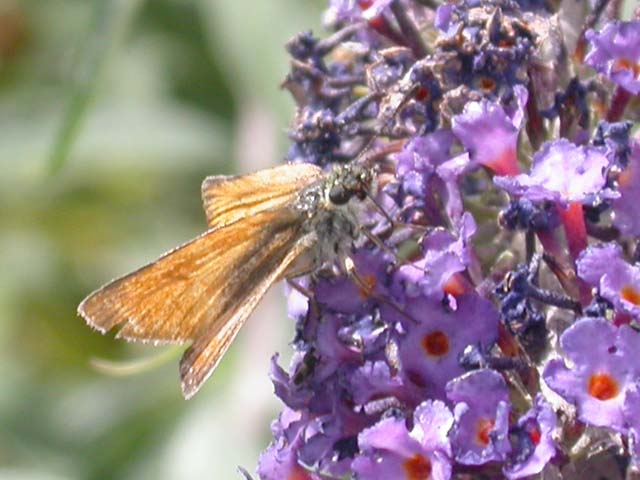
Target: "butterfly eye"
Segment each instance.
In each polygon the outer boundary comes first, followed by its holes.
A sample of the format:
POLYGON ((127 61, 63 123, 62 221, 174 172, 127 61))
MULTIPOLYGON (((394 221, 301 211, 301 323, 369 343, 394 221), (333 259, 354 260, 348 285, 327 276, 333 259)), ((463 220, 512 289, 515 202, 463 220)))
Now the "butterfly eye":
POLYGON ((336 184, 331 187, 329 194, 329 198, 332 203, 336 205, 343 205, 347 203, 353 195, 353 192, 349 189, 345 188, 345 186, 341 184, 336 184))

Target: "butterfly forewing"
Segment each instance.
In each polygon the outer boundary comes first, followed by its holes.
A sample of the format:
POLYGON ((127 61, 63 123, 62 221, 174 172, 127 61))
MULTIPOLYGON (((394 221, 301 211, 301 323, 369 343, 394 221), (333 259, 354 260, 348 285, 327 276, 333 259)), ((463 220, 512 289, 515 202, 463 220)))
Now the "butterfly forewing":
MULTIPOLYGON (((300 238, 301 218, 288 209, 263 211, 227 226, 214 229, 166 254, 158 260, 126 276, 112 282, 88 296, 79 306, 78 311, 92 327, 104 332, 118 325, 122 326, 117 336, 130 340, 149 341, 157 343, 181 343, 195 339, 206 326, 212 323, 220 323, 235 300, 228 291, 235 285, 240 285, 251 272, 247 267, 251 265, 252 257, 260 258, 261 252, 269 252, 284 245, 291 246, 294 238, 300 238)), ((242 295, 243 289, 238 290, 235 296, 242 295)))
POLYGON ((202 183, 202 199, 209 227, 213 228, 223 225, 227 225, 263 210, 277 208, 290 203, 292 198, 301 190, 315 181, 320 180, 323 176, 322 170, 318 167, 311 164, 302 163, 282 165, 241 176, 209 176, 202 183))
POLYGON ((318 251, 309 256, 304 254, 321 244, 335 251, 342 235, 354 230, 343 226, 353 221, 348 211, 331 210, 317 199, 328 186, 327 177, 319 167, 308 164, 289 164, 238 177, 208 177, 202 184, 203 203, 210 229, 203 235, 169 252, 156 261, 108 284, 90 295, 80 305, 77 310, 91 326, 103 332, 119 326, 118 337, 130 340, 160 343, 191 343, 180 363, 183 395, 188 398, 196 392, 212 372, 244 323, 271 285, 284 276, 306 272, 315 265, 318 251))
POLYGON ((228 304, 223 315, 210 324, 204 324, 202 330, 198 332, 197 339, 185 353, 180 364, 180 371, 183 393, 186 398, 193 396, 215 368, 245 321, 265 294, 270 285, 282 277, 291 263, 305 253, 313 244, 313 233, 302 237, 292 229, 279 231, 268 228, 266 234, 272 235, 270 240, 263 249, 257 249, 252 257, 248 259, 244 268, 239 268, 229 283, 228 304))

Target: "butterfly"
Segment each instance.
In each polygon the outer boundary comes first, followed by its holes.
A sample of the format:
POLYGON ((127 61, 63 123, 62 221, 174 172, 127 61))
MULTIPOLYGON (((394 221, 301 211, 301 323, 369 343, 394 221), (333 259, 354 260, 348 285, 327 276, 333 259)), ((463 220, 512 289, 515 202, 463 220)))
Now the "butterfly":
POLYGON ((374 168, 353 162, 333 167, 328 173, 314 165, 305 163, 285 164, 246 175, 206 177, 202 185, 202 196, 209 229, 202 235, 166 253, 157 260, 107 284, 89 295, 79 304, 78 313, 90 326, 103 333, 118 327, 117 338, 156 344, 191 344, 181 358, 179 369, 183 396, 188 399, 195 394, 214 370, 245 322, 272 284, 284 278, 293 278, 313 271, 327 261, 344 257, 359 231, 358 215, 361 205, 374 186, 374 168))

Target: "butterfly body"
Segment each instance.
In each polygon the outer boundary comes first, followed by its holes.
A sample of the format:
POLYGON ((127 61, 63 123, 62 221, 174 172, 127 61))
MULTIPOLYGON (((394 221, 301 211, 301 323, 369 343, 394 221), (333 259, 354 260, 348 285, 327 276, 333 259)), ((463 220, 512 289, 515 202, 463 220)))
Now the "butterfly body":
POLYGON ((344 257, 353 240, 357 237, 359 230, 359 218, 363 201, 365 197, 365 192, 358 189, 360 185, 370 187, 372 180, 370 170, 354 165, 337 166, 328 176, 314 183, 300 192, 294 204, 306 219, 302 228, 311 238, 314 269, 319 267, 328 260, 344 257))
POLYGON ((202 235, 167 253, 154 262, 111 282, 89 295, 78 307, 78 312, 90 325, 103 333, 118 326, 117 338, 158 344, 171 343, 191 343, 180 363, 183 395, 187 398, 193 396, 215 368, 243 324, 272 284, 282 278, 308 273, 327 261, 343 255, 358 231, 358 206, 373 182, 371 170, 357 165, 341 165, 327 173, 311 164, 288 164, 237 177, 217 176, 204 179, 202 193, 209 230, 202 235))

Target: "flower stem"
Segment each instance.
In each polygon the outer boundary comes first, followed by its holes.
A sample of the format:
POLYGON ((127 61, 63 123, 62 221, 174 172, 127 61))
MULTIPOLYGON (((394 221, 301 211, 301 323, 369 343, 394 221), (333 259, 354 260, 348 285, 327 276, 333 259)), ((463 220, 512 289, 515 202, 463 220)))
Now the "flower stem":
POLYGON ((399 26, 407 41, 417 58, 423 58, 429 54, 429 50, 422 37, 418 29, 398 0, 394 0, 390 6, 390 9, 396 18, 399 26))
POLYGON ((606 120, 610 122, 615 122, 620 120, 629 102, 632 97, 631 93, 622 87, 618 86, 616 90, 612 99, 611 104, 608 111, 606 115, 606 120))

